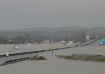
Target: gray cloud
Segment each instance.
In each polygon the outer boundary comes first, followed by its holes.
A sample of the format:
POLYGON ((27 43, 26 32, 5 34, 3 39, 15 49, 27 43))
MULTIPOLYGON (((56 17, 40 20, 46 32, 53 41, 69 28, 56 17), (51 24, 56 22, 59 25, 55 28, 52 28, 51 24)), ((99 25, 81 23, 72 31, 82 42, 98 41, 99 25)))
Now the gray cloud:
POLYGON ((103 0, 0 0, 0 29, 17 29, 24 28, 41 27, 53 27, 70 26, 76 26, 85 27, 100 26, 104 26, 105 22, 104 20, 105 18, 105 1, 103 0))

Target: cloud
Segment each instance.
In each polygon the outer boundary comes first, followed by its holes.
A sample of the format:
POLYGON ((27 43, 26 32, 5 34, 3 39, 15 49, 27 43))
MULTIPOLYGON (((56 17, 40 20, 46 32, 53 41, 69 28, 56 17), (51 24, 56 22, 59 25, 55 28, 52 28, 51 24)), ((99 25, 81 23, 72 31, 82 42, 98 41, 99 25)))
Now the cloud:
POLYGON ((105 5, 105 1, 103 0, 0 0, 0 29, 18 29, 23 28, 40 27, 53 27, 70 26, 76 26, 85 27, 99 26, 104 26, 105 22, 104 20, 105 18, 105 11, 104 9, 105 5))

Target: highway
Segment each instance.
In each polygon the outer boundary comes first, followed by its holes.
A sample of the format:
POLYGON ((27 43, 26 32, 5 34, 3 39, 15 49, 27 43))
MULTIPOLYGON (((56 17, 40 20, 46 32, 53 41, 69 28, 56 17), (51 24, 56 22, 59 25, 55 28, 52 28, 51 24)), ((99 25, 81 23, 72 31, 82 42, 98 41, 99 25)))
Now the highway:
POLYGON ((98 39, 97 41, 89 45, 90 46, 95 46, 100 43, 101 39, 98 39))

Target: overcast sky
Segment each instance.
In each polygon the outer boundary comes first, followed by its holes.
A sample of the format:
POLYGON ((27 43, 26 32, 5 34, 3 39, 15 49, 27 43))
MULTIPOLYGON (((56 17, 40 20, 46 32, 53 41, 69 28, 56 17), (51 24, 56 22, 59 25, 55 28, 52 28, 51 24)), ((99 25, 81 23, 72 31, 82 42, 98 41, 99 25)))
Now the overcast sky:
POLYGON ((71 26, 86 27, 101 26, 105 26, 105 0, 0 0, 0 30, 17 29, 27 28, 42 27, 66 27, 71 26))

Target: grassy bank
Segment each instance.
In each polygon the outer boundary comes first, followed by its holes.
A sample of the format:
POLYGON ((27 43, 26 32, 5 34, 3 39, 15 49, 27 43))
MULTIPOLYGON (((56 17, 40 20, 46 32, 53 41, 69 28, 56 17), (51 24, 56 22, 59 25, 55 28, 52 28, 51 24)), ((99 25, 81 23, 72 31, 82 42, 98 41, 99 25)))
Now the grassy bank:
POLYGON ((89 56, 79 55, 56 55, 57 57, 66 59, 75 60, 87 61, 100 62, 105 62, 105 56, 101 56, 97 55, 95 56, 87 55, 89 56))

